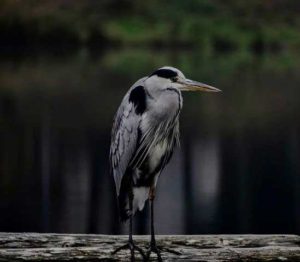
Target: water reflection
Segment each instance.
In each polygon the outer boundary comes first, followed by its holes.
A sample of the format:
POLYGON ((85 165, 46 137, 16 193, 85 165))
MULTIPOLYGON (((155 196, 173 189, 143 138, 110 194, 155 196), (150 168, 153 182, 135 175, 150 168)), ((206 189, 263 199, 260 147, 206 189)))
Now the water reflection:
MULTIPOLYGON (((24 54, 16 60, 13 55, 2 57, 0 64, 0 173, 0 231, 82 232, 97 233, 118 233, 127 231, 118 222, 114 184, 109 172, 108 155, 111 123, 115 111, 128 87, 138 78, 163 65, 172 65, 182 69, 188 77, 209 83, 222 89, 222 95, 184 94, 184 109, 181 116, 181 148, 177 150, 171 162, 160 179, 156 208, 157 232, 161 234, 200 233, 300 233, 300 218, 299 129, 299 103, 300 65, 288 54, 255 57, 246 53, 209 55, 190 51, 118 50, 107 50, 97 53, 91 53, 86 49, 76 53, 57 56, 52 54, 24 54)), ((137 233, 148 233, 148 215, 146 211, 136 216, 135 229, 137 233)))

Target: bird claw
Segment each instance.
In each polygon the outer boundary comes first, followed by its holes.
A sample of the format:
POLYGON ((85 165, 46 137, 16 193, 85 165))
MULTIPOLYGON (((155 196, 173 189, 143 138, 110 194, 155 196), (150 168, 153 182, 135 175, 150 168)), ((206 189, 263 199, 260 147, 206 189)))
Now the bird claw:
POLYGON ((160 262, 162 262, 163 261, 160 253, 161 253, 162 249, 157 247, 156 244, 157 243, 151 243, 149 247, 147 252, 147 256, 146 261, 149 261, 151 253, 153 252, 154 253, 157 255, 157 260, 160 262))
POLYGON ((131 260, 129 261, 134 262, 135 260, 135 256, 134 252, 135 250, 139 252, 143 259, 143 261, 146 261, 146 256, 142 250, 142 249, 135 245, 133 241, 127 241, 129 242, 124 245, 119 247, 111 253, 113 254, 111 255, 114 255, 120 251, 121 250, 125 249, 129 249, 131 253, 131 260))
POLYGON ((161 255, 162 252, 166 252, 171 253, 177 255, 182 255, 182 253, 165 247, 159 246, 158 247, 155 243, 151 243, 149 247, 147 253, 147 261, 149 261, 151 253, 153 252, 154 253, 157 255, 157 260, 160 262, 162 262, 163 261, 161 255))

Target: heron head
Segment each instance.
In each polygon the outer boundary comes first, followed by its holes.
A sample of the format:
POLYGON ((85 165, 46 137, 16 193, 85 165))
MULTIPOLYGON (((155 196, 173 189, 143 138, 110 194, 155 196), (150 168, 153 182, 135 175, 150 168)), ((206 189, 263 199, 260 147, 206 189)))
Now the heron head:
POLYGON ((163 88, 170 88, 170 87, 178 89, 181 91, 195 91, 216 92, 220 92, 221 90, 209 85, 199 82, 193 80, 187 79, 181 71, 176 68, 168 66, 163 66, 165 67, 160 68, 152 73, 148 78, 152 83, 163 88))

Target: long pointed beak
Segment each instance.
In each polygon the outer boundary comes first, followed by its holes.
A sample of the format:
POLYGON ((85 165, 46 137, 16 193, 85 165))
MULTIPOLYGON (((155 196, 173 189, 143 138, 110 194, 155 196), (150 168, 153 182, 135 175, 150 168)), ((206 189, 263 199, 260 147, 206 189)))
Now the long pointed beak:
POLYGON ((199 82, 193 80, 187 79, 181 79, 183 80, 179 80, 178 83, 182 84, 182 87, 180 87, 180 90, 185 91, 196 91, 213 92, 221 92, 221 90, 212 86, 199 82))

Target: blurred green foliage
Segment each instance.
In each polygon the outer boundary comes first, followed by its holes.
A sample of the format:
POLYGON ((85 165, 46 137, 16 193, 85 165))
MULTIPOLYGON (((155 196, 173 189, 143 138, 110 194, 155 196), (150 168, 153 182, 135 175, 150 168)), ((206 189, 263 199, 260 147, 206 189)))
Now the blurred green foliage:
MULTIPOLYGON (((109 132, 113 115, 117 106, 128 89, 137 79, 148 74, 162 65, 172 65, 181 69, 189 78, 208 83, 223 90, 219 95, 184 93, 184 99, 185 107, 183 111, 182 123, 187 126, 186 130, 209 131, 223 129, 231 131, 240 128, 279 128, 290 124, 299 125, 300 115, 299 93, 300 73, 300 56, 293 53, 265 54, 258 56, 252 55, 248 52, 232 52, 224 54, 205 54, 201 52, 164 50, 129 48, 107 50, 98 56, 86 50, 82 49, 71 55, 57 57, 46 54, 39 54, 36 58, 31 54, 17 61, 13 59, 3 60, 0 64, 0 98, 11 100, 18 104, 15 109, 20 115, 21 120, 36 125, 41 119, 45 103, 50 105, 50 110, 54 110, 56 116, 55 122, 59 128, 71 128, 95 127, 99 130, 105 126, 109 132), (191 122, 191 115, 195 120, 191 122)), ((4 117, 0 106, 0 126, 10 125, 11 120, 4 117)))
POLYGON ((1 0, 0 5, 0 26, 2 37, 8 43, 26 43, 30 45, 43 43, 50 44, 56 44, 65 43, 83 45, 89 44, 102 45, 109 43, 117 45, 136 46, 136 45, 193 47, 200 48, 206 52, 234 50, 252 50, 257 52, 299 48, 300 44, 300 34, 299 30, 300 22, 300 2, 295 0, 253 0, 249 1, 237 0, 192 0, 186 1, 174 0, 160 1, 156 0, 150 1, 128 0, 76 0, 72 1, 66 0, 46 0, 42 1, 32 0, 23 1, 19 0, 1 0))

